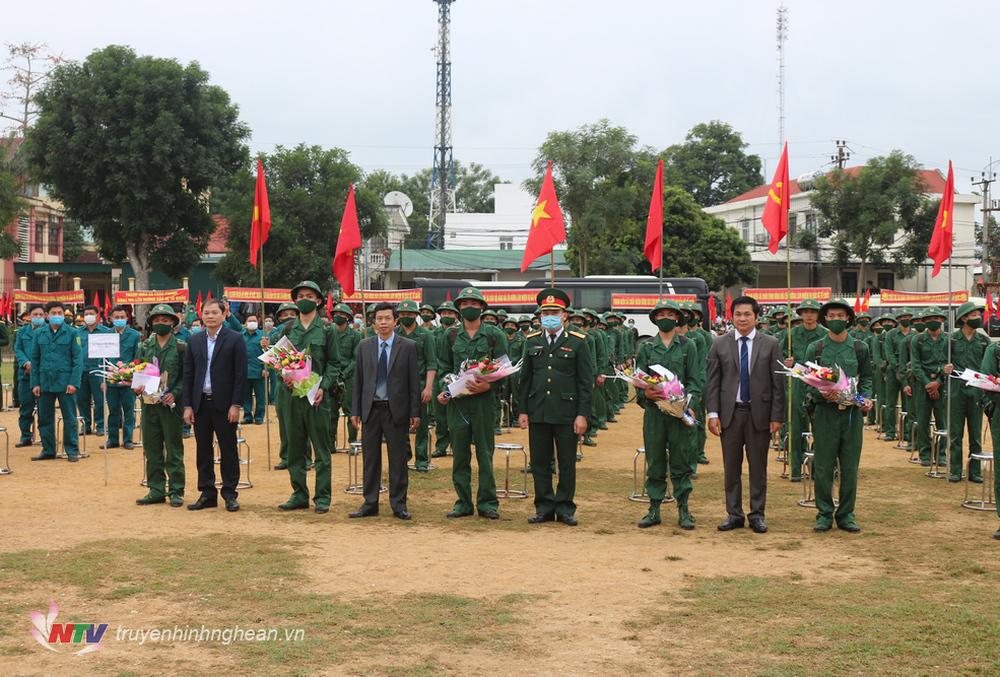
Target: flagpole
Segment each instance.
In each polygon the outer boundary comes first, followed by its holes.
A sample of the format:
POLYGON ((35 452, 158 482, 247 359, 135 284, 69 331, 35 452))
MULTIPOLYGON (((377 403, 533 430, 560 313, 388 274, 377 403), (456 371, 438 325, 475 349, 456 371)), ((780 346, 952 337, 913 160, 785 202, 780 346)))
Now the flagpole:
MULTIPOLYGON (((794 431, 792 414, 793 406, 791 393, 792 385, 792 379, 789 375, 786 380, 786 392, 788 433, 785 446, 782 478, 787 477, 795 472, 790 463, 791 449, 794 431)), ((786 298, 786 339, 788 355, 793 357, 792 342, 791 293, 791 244, 789 240, 786 244, 786 283, 787 287, 786 298)))
POLYGON ((660 252, 660 260, 658 286, 658 302, 663 300, 663 270, 662 251, 665 235, 663 221, 661 218, 660 252))
POLYGON ((555 274, 554 251, 554 247, 553 250, 550 250, 550 265, 551 285, 549 286, 555 287, 555 274))
MULTIPOLYGON (((270 413, 269 406, 267 400, 270 391, 269 386, 269 382, 270 376, 267 369, 264 369, 264 384, 266 440, 267 440, 267 466, 269 471, 273 471, 273 467, 271 459, 270 413)), ((261 305, 259 313, 260 326, 263 326, 263 317, 265 313, 264 269, 264 262, 263 243, 259 248, 259 266, 258 264, 261 295, 261 305)), ((262 230, 262 223, 257 226, 262 230)))
MULTIPOLYGON (((952 342, 950 332, 954 330, 955 324, 955 318, 953 317, 952 298, 952 264, 951 254, 949 251, 948 266, 948 320, 947 329, 945 336, 947 343, 947 363, 952 365, 952 342)), ((951 429, 952 425, 951 404, 952 385, 950 375, 945 375, 947 391, 946 398, 947 414, 946 418, 947 440, 947 447, 950 457, 953 452, 951 448, 951 429)), ((935 457, 933 467, 937 467, 937 459, 935 457)), ((970 434, 970 448, 972 439, 970 434)))

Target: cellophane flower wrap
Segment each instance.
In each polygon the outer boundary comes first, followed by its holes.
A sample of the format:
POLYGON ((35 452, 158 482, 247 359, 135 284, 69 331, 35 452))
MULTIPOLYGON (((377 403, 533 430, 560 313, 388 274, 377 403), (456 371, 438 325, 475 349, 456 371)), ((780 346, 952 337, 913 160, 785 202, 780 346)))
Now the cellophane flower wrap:
POLYGON ((461 397, 472 393, 469 388, 473 383, 480 382, 493 383, 516 373, 521 369, 523 361, 513 364, 507 355, 493 359, 486 357, 473 360, 466 360, 461 364, 459 374, 448 374, 443 377, 450 397, 461 397))
POLYGON ((320 375, 313 372, 311 366, 311 358, 308 350, 299 352, 287 337, 283 337, 257 358, 279 375, 294 397, 307 397, 312 405, 321 381, 320 375))
POLYGON ((1000 392, 1000 377, 979 372, 966 368, 963 372, 956 374, 952 377, 964 381, 969 386, 986 391, 993 392, 1000 392))
POLYGON ((150 363, 140 359, 136 359, 130 362, 124 362, 120 361, 112 362, 108 360, 104 360, 99 369, 93 370, 90 373, 106 379, 109 384, 116 384, 127 385, 131 383, 134 374, 141 373, 150 367, 150 363))
POLYGON ((837 394, 836 404, 842 409, 851 406, 865 407, 866 398, 857 391, 858 378, 849 377, 843 369, 836 365, 829 367, 823 366, 813 362, 795 363, 791 368, 779 362, 780 369, 778 373, 798 379, 822 393, 833 392, 837 394))
POLYGON ((638 389, 646 392, 659 391, 665 399, 653 401, 660 411, 680 419, 688 426, 696 426, 698 422, 690 408, 690 402, 691 396, 687 394, 681 381, 675 374, 659 365, 651 365, 651 369, 660 373, 649 374, 639 369, 616 369, 614 378, 626 381, 638 389))

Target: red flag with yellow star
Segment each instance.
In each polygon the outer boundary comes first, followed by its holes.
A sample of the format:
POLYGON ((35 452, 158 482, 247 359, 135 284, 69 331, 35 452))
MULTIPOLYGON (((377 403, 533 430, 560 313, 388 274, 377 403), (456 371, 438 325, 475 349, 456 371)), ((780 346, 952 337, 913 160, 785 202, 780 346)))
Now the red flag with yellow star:
POLYGON ((271 217, 262 161, 258 158, 254 205, 251 228, 249 256, 249 262, 256 268, 258 264, 258 253, 262 248, 268 237, 271 224, 271 217))
POLYGON ((360 248, 362 243, 357 212, 355 196, 353 184, 351 183, 340 228, 335 255, 333 261, 333 274, 340 283, 344 294, 348 296, 354 294, 355 288, 354 254, 356 249, 360 248))
POLYGON ((788 165, 788 148, 786 142, 776 171, 769 190, 767 199, 762 214, 762 222, 764 227, 770 235, 769 250, 772 254, 777 253, 780 241, 788 234, 788 220, 790 196, 790 187, 788 165))
POLYGON ((521 272, 525 271, 534 260, 552 251, 555 245, 566 241, 565 223, 556 195, 552 173, 552 162, 548 161, 546 173, 541 188, 536 205, 532 213, 530 230, 525 248, 521 266, 521 272))
POLYGON ((928 251, 928 256, 934 261, 934 265, 931 277, 935 277, 940 271, 942 263, 952 256, 953 228, 954 180, 952 162, 949 161, 948 171, 945 189, 940 205, 928 251))

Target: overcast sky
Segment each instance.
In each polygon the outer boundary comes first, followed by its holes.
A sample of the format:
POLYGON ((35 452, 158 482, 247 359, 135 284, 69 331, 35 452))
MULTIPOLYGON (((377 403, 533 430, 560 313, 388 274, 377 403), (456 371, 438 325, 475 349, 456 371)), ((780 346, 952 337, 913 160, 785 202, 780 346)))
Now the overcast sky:
MULTIPOLYGON (((456 159, 484 163, 505 179, 520 181, 530 174, 529 163, 548 130, 567 130, 605 117, 628 128, 644 144, 660 148, 680 141, 693 124, 717 118, 733 125, 763 158, 769 179, 779 153, 775 1, 751 0, 672 1, 516 0, 457 0, 452 7, 454 142, 456 159)), ((102 0, 47 0, 29 12, 22 2, 19 21, 3 21, 0 38, 3 42, 43 41, 69 58, 82 59, 93 50, 114 43, 130 45, 140 53, 199 62, 240 107, 242 118, 251 128, 253 151, 301 142, 346 148, 363 168, 413 173, 432 161, 437 5, 431 0, 277 1, 173 0, 168 3, 102 0)), ((786 54, 786 127, 793 177, 825 166, 837 139, 846 139, 854 153, 850 165, 899 147, 927 166, 945 170, 949 159, 955 160, 958 190, 966 193, 993 153, 1000 160, 995 121, 999 95, 990 45, 1000 18, 1000 3, 924 0, 823 2, 788 0, 790 32, 786 54)))

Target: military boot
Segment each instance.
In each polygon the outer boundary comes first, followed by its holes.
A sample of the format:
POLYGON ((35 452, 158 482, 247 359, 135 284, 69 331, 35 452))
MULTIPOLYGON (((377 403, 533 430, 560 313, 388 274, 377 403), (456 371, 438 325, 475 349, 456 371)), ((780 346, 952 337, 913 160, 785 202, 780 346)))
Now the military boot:
POLYGON ((661 524, 661 519, 660 508, 661 500, 651 499, 649 511, 638 523, 638 528, 647 528, 652 526, 661 524))
POLYGON ((693 530, 695 527, 695 519, 688 509, 687 504, 679 505, 678 506, 678 524, 680 528, 687 530, 693 530))

